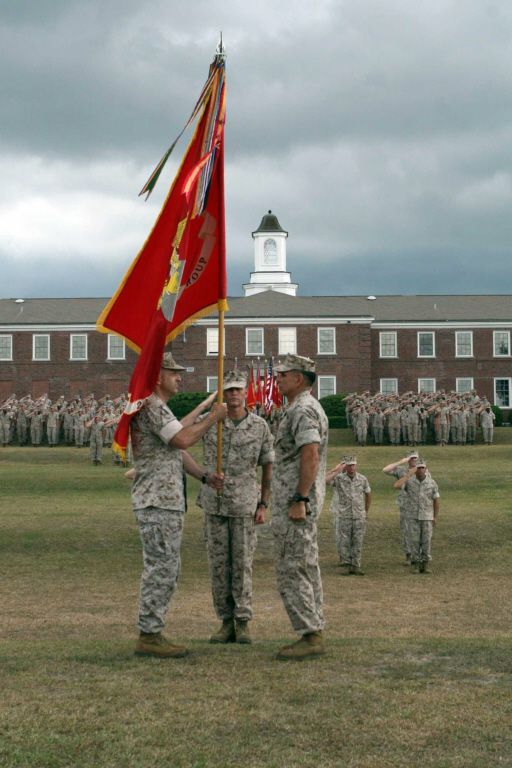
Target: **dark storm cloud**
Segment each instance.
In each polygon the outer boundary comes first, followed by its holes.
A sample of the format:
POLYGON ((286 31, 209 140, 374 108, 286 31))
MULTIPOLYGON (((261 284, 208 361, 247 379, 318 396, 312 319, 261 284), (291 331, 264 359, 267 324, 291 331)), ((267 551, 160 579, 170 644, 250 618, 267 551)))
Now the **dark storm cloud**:
POLYGON ((512 172, 510 150, 512 139, 512 6, 490 0, 432 0, 427 5, 395 0, 318 0, 314 3, 173 2, 18 0, 0 9, 0 150, 4 180, 0 201, 4 277, 21 283, 19 293, 49 295, 105 294, 112 292, 146 236, 186 142, 182 141, 148 209, 135 197, 139 187, 190 114, 222 28, 228 51, 228 118, 226 140, 226 192, 230 293, 239 293, 253 266, 252 232, 270 206, 290 233, 287 264, 303 293, 330 293, 334 275, 343 274, 338 291, 353 293, 511 291, 507 262, 511 241, 512 172), (34 282, 31 277, 39 262, 60 263, 53 279, 46 274, 34 282), (65 271, 66 259, 76 265, 72 274, 65 271))

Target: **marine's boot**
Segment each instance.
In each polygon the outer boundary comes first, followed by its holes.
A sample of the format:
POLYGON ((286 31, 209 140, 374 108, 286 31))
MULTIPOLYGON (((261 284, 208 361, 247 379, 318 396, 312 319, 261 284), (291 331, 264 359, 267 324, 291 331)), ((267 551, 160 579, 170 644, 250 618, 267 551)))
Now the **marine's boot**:
POLYGON ((249 628, 247 620, 236 620, 235 625, 235 634, 236 642, 240 644, 252 644, 252 639, 250 635, 249 628))
POLYGON ((135 647, 135 655, 140 656, 153 656, 163 658, 180 658, 186 656, 189 652, 186 647, 172 643, 159 632, 150 634, 141 632, 135 647))
POLYGON ((282 647, 275 658, 280 660, 290 660, 299 661, 323 655, 326 651, 323 641, 322 631, 310 632, 302 636, 298 641, 291 645, 282 647))
POLYGON ((429 563, 427 561, 423 561, 420 565, 419 570, 420 573, 426 573, 430 575, 431 571, 429 567, 429 563))
POLYGON ((351 566, 349 573, 353 575, 361 576, 365 576, 365 572, 358 566, 351 566))
POLYGON ((211 643, 226 644, 224 643, 234 642, 236 638, 235 633, 235 628, 234 619, 233 618, 229 619, 224 619, 221 626, 218 631, 211 636, 209 642, 211 643))

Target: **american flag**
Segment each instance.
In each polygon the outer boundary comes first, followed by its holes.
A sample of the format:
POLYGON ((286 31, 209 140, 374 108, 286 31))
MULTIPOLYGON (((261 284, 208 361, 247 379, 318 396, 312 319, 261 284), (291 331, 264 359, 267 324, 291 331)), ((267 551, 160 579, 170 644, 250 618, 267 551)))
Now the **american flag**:
POLYGON ((281 403, 281 397, 277 387, 277 383, 274 371, 273 359, 272 356, 269 360, 265 378, 265 398, 264 405, 266 414, 269 414, 274 406, 280 407, 281 403))

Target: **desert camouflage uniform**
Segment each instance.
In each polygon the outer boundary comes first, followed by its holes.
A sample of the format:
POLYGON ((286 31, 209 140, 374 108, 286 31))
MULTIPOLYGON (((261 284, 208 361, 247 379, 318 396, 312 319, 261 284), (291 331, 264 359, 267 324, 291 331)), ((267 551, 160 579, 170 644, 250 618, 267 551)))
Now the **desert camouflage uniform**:
POLYGON ((183 427, 166 405, 153 393, 140 411, 132 420, 131 435, 135 468, 135 477, 132 489, 132 499, 135 517, 138 523, 143 550, 143 569, 140 588, 139 627, 141 632, 153 634, 163 630, 168 605, 176 586, 180 570, 180 552, 185 504, 182 452, 168 443, 183 427))
POLYGON ((387 416, 389 438, 392 445, 400 445, 400 440, 401 422, 400 413, 398 409, 394 409, 387 416))
POLYGON ((409 540, 411 547, 411 563, 428 562, 431 558, 431 541, 433 529, 433 500, 441 497, 440 496, 437 484, 429 474, 421 482, 414 475, 404 484, 403 489, 405 493, 409 526, 409 540))
POLYGON ((450 415, 450 409, 446 406, 442 406, 439 412, 440 416, 439 421, 439 438, 438 442, 447 443, 449 435, 450 415))
POLYGON ((10 441, 11 420, 12 418, 10 413, 5 409, 0 412, 0 442, 3 446, 7 446, 10 441))
POLYGON ((480 414, 480 425, 482 429, 484 443, 489 444, 493 443, 493 432, 494 426, 495 416, 493 411, 488 412, 484 410, 480 414))
POLYGON ((375 411, 372 416, 372 428, 374 440, 374 444, 382 444, 383 440, 384 424, 384 415, 379 411, 375 411))
MULTIPOLYGON (((396 501, 399 509, 400 539, 401 547, 406 555, 411 555, 411 547, 409 539, 409 519, 407 503, 407 497, 403 487, 399 490, 396 501)), ((396 467, 393 471, 386 473, 400 480, 408 471, 408 466, 401 465, 396 467)))
POLYGON ((70 412, 66 410, 63 417, 63 422, 64 442, 69 445, 73 442, 73 416, 70 412))
POLYGON ((57 445, 59 441, 59 417, 58 413, 51 411, 48 415, 46 426, 48 443, 50 445, 57 445))
MULTIPOLYGON (((269 428, 264 419, 249 412, 241 422, 234 422, 227 416, 223 428, 222 453, 222 471, 225 475, 223 495, 219 498, 216 491, 205 484, 200 491, 199 503, 205 512, 205 532, 214 606, 218 618, 223 621, 233 618, 243 621, 252 619, 252 563, 257 540, 254 518, 260 490, 257 474, 257 467, 274 461, 273 440, 269 428)), ((203 437, 204 465, 207 472, 216 472, 217 442, 217 426, 215 425, 203 437)))
POLYGON ((341 563, 360 568, 362 548, 366 525, 365 494, 370 493, 371 489, 367 478, 363 475, 356 472, 352 480, 346 472, 342 472, 335 476, 331 483, 334 489, 331 504, 331 509, 335 530, 335 541, 341 563))
POLYGON ((318 562, 318 550, 316 521, 321 512, 325 494, 325 479, 328 433, 328 420, 320 404, 309 392, 303 392, 284 410, 275 444, 276 457, 272 481, 272 529, 275 537, 276 555, 277 585, 293 627, 299 634, 306 634, 322 630, 324 626, 322 581, 318 562), (303 446, 315 443, 319 444, 319 465, 316 478, 308 494, 310 499, 306 520, 294 522, 288 518, 288 511, 299 480, 300 450, 303 446))
POLYGON ((475 442, 476 436, 477 416, 476 411, 471 407, 467 413, 467 442, 472 444, 475 442))
POLYGON ((43 431, 43 415, 37 412, 32 414, 30 427, 31 441, 32 445, 40 445, 42 441, 43 431))
POLYGON ((90 428, 90 458, 92 462, 101 462, 104 438, 105 422, 102 420, 97 421, 95 419, 90 428))
POLYGON ((16 431, 18 443, 20 445, 25 445, 27 441, 28 436, 27 421, 27 417, 24 409, 20 408, 18 411, 16 423, 16 431))

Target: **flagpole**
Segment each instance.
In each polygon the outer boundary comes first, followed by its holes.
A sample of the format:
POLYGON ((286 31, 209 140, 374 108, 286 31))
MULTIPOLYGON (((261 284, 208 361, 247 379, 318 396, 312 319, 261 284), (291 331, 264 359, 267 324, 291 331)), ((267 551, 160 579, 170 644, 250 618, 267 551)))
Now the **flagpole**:
MULTIPOLYGON (((224 309, 219 309, 219 327, 218 350, 218 366, 217 371, 218 375, 217 400, 218 404, 223 402, 223 385, 224 357, 224 309)), ((222 473, 222 420, 217 423, 217 474, 222 473)))

